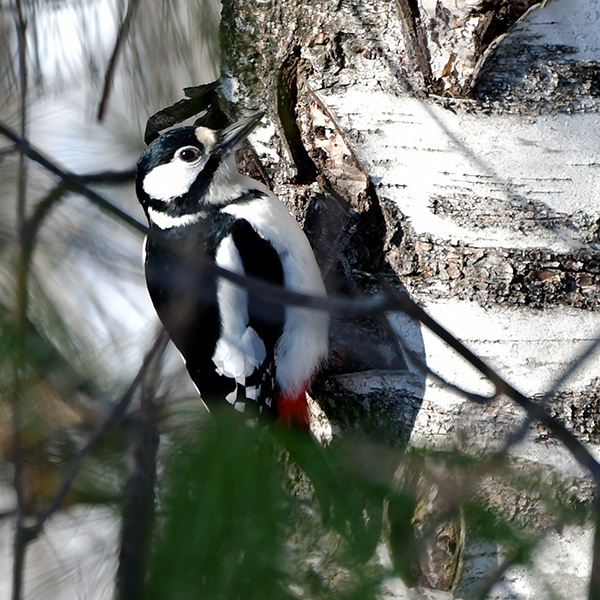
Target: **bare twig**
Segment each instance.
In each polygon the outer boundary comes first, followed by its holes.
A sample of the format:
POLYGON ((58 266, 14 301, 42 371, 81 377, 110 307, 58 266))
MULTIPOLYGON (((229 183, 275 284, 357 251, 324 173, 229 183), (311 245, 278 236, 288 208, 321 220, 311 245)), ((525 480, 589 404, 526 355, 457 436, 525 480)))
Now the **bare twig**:
MULTIPOLYGON (((151 368, 147 369, 142 381, 139 420, 140 429, 134 452, 134 466, 125 487, 121 533, 121 542, 116 581, 116 596, 118 600, 136 600, 143 597, 143 590, 152 530, 154 519, 156 463, 159 440, 159 423, 164 397, 157 398, 156 393, 161 372, 158 364, 162 356, 162 352, 156 352, 154 356, 151 368)), ((161 333, 164 350, 169 339, 163 329, 161 333)))
MULTIPOLYGON (((16 23, 18 50, 19 72, 20 136, 25 140, 27 129, 27 80, 28 76, 27 69, 27 50, 26 33, 27 23, 24 16, 21 0, 15 0, 15 6, 17 18, 16 23)), ((22 151, 19 156, 19 173, 17 199, 17 217, 19 226, 24 225, 26 210, 26 165, 22 151)))
POLYGON ((89 199, 92 203, 116 217, 135 229, 140 232, 146 233, 146 228, 138 221, 117 207, 99 194, 88 188, 79 176, 59 167, 56 163, 39 151, 30 145, 24 136, 20 136, 4 124, 0 122, 0 134, 14 142, 15 146, 25 155, 32 160, 36 162, 55 175, 59 177, 67 186, 69 190, 76 192, 89 199))
POLYGON ((97 117, 98 121, 102 121, 104 117, 113 82, 117 61, 129 32, 132 21, 139 4, 139 0, 131 0, 128 4, 127 10, 118 32, 114 48, 106 72, 104 86, 97 117))
MULTIPOLYGON (((249 277, 223 269, 214 263, 198 256, 194 265, 203 270, 207 274, 217 277, 222 277, 243 287, 256 296, 287 304, 351 316, 369 315, 378 310, 393 309, 393 306, 386 306, 385 295, 360 299, 351 299, 343 297, 331 298, 317 297, 290 291, 255 278, 249 277)), ((40 151, 31 146, 27 140, 21 138, 4 124, 0 122, 0 134, 12 140, 18 148, 30 158, 60 178, 66 185, 68 189, 84 196, 101 209, 118 218, 138 232, 154 237, 153 232, 105 198, 87 187, 79 176, 63 169, 40 151)), ((179 249, 175 246, 168 248, 177 255, 179 249)))
MULTIPOLYGON (((508 383, 485 362, 460 342, 414 302, 406 293, 388 289, 383 293, 376 296, 360 299, 340 297, 316 297, 298 293, 218 267, 215 263, 201 257, 196 257, 193 267, 209 275, 224 278, 242 287, 255 296, 284 304, 326 311, 338 315, 355 316, 370 315, 378 311, 402 311, 421 322, 490 380, 496 388, 495 395, 504 394, 521 406, 533 420, 538 420, 554 432, 556 436, 567 448, 578 463, 592 474, 597 486, 600 482, 600 465, 570 431, 558 421, 550 416, 543 406, 524 395, 508 383)), ((137 230, 154 237, 153 232, 98 194, 87 188, 77 177, 63 170, 0 122, 0 133, 10 139, 28 156, 64 180, 69 188, 85 196, 101 208, 109 212, 137 230)), ((181 250, 175 246, 169 246, 168 250, 176 254, 181 250)), ((477 401, 481 401, 483 397, 477 397, 477 401)))
POLYGON ((123 171, 115 171, 111 170, 85 174, 76 175, 77 180, 81 183, 86 184, 92 183, 97 184, 101 184, 103 183, 108 184, 129 183, 134 181, 136 171, 134 167, 123 171))
POLYGON ((600 488, 600 465, 585 447, 564 425, 550 415, 542 405, 527 397, 507 382, 484 361, 476 355, 436 321, 413 301, 407 294, 388 290, 389 297, 386 303, 396 305, 395 310, 401 310, 410 316, 417 319, 446 343, 491 381, 496 389, 496 394, 505 394, 524 409, 531 419, 539 421, 545 426, 552 430, 556 436, 567 448, 579 464, 591 473, 596 486, 600 488))
POLYGON ((162 329, 155 341, 147 353, 141 366, 136 376, 128 389, 106 418, 89 437, 87 441, 71 459, 64 472, 61 482, 52 499, 45 508, 38 516, 36 522, 26 529, 28 538, 33 539, 40 534, 46 521, 63 503, 82 460, 103 437, 122 420, 137 390, 144 378, 148 370, 153 364, 156 356, 162 354, 168 342, 168 338, 162 329))
MULTIPOLYGON (((519 563, 522 559, 524 552, 520 551, 521 552, 513 552, 500 563, 492 573, 485 578, 483 583, 473 594, 473 600, 485 600, 493 587, 507 571, 512 566, 519 563)), ((529 546, 532 548, 536 545, 532 542, 529 546)))
POLYGON ((1 160, 4 156, 16 153, 19 150, 13 145, 2 148, 0 148, 0 158, 1 160))
MULTIPOLYGON (((551 417, 541 405, 537 404, 510 385, 485 362, 466 347, 422 309, 404 292, 399 292, 389 289, 377 296, 359 299, 352 299, 341 297, 318 297, 301 294, 265 282, 261 280, 229 271, 218 266, 213 262, 199 256, 195 258, 194 266, 206 273, 215 277, 221 277, 239 285, 255 296, 288 305, 300 306, 317 310, 328 311, 333 314, 352 316, 369 315, 381 310, 400 310, 418 320, 445 342, 490 380, 496 388, 496 394, 505 394, 524 408, 531 418, 538 420, 551 429, 570 451, 578 463, 592 473, 596 484, 600 483, 600 465, 580 442, 559 422, 551 417)), ((152 237, 153 232, 77 180, 77 176, 68 174, 0 123, 0 134, 5 135, 26 152, 29 157, 60 177, 77 191, 139 231, 146 233, 152 237)), ((181 250, 172 244, 168 249, 176 254, 181 250)))
POLYGON ((471 392, 459 386, 448 381, 441 375, 429 367, 424 359, 416 352, 405 347, 397 342, 396 334, 391 337, 397 345, 398 351, 407 358, 409 362, 424 374, 429 375, 434 379, 445 387, 451 390, 473 402, 480 404, 485 404, 490 402, 497 397, 497 392, 489 396, 485 396, 471 392))
MULTIPOLYGON (((591 343, 570 363, 569 368, 558 377, 539 400, 540 405, 545 406, 574 372, 578 369, 591 357, 593 352, 600 346, 600 337, 591 343)), ((507 438, 501 449, 488 459, 490 463, 499 463, 503 462, 511 448, 521 442, 525 437, 530 427, 535 420, 533 416, 528 413, 527 418, 524 420, 519 429, 507 438)))

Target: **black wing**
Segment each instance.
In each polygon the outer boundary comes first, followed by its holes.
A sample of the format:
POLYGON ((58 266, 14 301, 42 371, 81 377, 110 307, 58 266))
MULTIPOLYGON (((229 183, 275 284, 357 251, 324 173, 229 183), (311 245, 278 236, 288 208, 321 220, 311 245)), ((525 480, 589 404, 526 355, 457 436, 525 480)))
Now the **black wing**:
POLYGON ((199 257, 211 258, 211 247, 201 228, 195 228, 184 235, 179 232, 161 232, 160 238, 154 236, 147 239, 145 268, 148 290, 158 315, 169 336, 184 358, 189 372, 202 397, 208 401, 213 398, 224 397, 235 389, 235 383, 215 371, 212 356, 221 331, 217 303, 217 287, 214 277, 204 272, 201 266, 194 261, 199 257))
POLYGON ((150 295, 160 319, 173 342, 184 357, 188 371, 204 400, 209 405, 226 398, 233 404, 232 394, 238 394, 234 401, 256 406, 270 408, 275 375, 274 349, 283 329, 285 308, 279 303, 248 294, 249 327, 253 328, 264 344, 266 352, 266 359, 246 380, 244 385, 237 385, 234 380, 219 374, 212 359, 221 333, 221 317, 218 306, 217 283, 212 275, 206 274, 194 260, 199 256, 214 259, 216 250, 223 239, 230 235, 240 256, 246 275, 262 279, 280 286, 284 281, 282 264, 273 246, 259 235, 248 221, 221 213, 217 218, 214 214, 210 222, 198 223, 182 232, 162 232, 163 241, 148 238, 146 252, 146 278, 150 295))

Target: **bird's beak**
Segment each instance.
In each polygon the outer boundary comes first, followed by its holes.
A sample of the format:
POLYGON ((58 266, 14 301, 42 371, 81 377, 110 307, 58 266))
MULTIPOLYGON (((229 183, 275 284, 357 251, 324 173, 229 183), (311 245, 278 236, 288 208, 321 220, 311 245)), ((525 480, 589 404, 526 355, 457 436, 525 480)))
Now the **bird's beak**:
POLYGON ((234 147, 245 139, 254 130, 265 114, 262 110, 225 128, 217 133, 217 138, 215 147, 212 152, 218 152, 222 155, 229 153, 234 147))

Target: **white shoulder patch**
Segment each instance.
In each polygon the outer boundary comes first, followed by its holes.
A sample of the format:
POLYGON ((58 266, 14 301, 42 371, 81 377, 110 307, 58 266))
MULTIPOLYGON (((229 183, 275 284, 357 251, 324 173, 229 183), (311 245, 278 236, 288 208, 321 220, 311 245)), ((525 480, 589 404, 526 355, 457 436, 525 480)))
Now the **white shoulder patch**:
MULTIPOLYGON (((262 238, 270 242, 277 252, 282 264, 284 276, 284 286, 288 289, 312 295, 323 296, 327 294, 311 247, 301 228, 287 209, 274 195, 264 188, 265 196, 245 203, 237 203, 226 206, 223 210, 238 218, 247 220, 262 238)), ((329 315, 324 312, 287 305, 285 326, 275 348, 276 378, 281 389, 299 393, 328 354, 328 339, 329 315)), ((256 184, 257 189, 263 190, 262 186, 256 184)))
MULTIPOLYGON (((248 326, 249 321, 248 312, 248 296, 245 290, 226 280, 220 279, 218 285, 217 296, 221 322, 221 336, 218 341, 212 359, 215 365, 217 373, 236 380, 240 384, 245 384, 245 379, 253 373, 255 369, 263 363, 266 357, 266 350, 263 342, 254 329, 248 326)), ((228 236, 222 241, 217 250, 215 260, 218 265, 231 271, 243 274, 244 270, 241 258, 231 236, 228 236)))

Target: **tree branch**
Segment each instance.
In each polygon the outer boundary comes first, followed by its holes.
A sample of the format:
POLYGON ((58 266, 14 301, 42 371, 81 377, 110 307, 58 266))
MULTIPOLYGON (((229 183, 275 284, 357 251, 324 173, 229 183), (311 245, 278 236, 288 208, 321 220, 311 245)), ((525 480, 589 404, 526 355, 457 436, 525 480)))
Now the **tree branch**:
POLYGON ((127 409, 150 367, 152 366, 156 357, 163 353, 169 341, 165 331, 161 330, 153 344, 148 351, 136 376, 128 389, 106 418, 89 437, 87 441, 71 459, 65 470, 60 484, 52 499, 43 511, 39 514, 35 523, 26 529, 28 539, 34 539, 40 534, 46 521, 63 503, 82 460, 103 437, 122 420, 126 413, 127 409))
POLYGON ((29 158, 39 164, 52 173, 60 178, 67 186, 69 190, 76 192, 87 198, 94 204, 114 216, 141 233, 146 233, 147 229, 138 221, 123 211, 99 194, 88 188, 79 176, 71 173, 61 168, 54 162, 32 146, 24 137, 17 134, 4 124, 0 122, 0 134, 11 140, 20 151, 29 158))
MULTIPOLYGON (((596 485, 600 485, 600 465, 587 450, 565 426, 550 416, 543 406, 528 398, 507 382, 487 364, 438 323, 412 300, 406 292, 399 292, 389 288, 376 296, 358 299, 342 297, 319 297, 302 294, 224 269, 198 255, 193 260, 194 267, 209 275, 226 279, 245 289, 253 295, 273 302, 329 312, 333 315, 346 316, 367 316, 379 311, 402 311, 421 322, 491 381, 496 389, 495 395, 505 394, 522 407, 533 420, 538 420, 554 432, 556 436, 567 448, 578 463, 592 474, 596 485)), ((0 122, 0 133, 10 139, 31 158, 65 181, 73 189, 138 231, 156 239, 154 233, 110 202, 81 183, 77 176, 63 170, 0 122)), ((176 255, 182 251, 176 245, 170 244, 166 248, 176 255)))
POLYGON ((102 121, 104 117, 112 87, 117 61, 129 32, 132 21, 139 4, 139 0, 130 0, 125 16, 121 24, 110 60, 106 71, 103 91, 97 114, 97 120, 102 121))
POLYGON ((155 498, 156 462, 159 443, 159 423, 164 397, 156 398, 161 371, 158 364, 168 341, 166 333, 162 331, 162 350, 154 354, 151 367, 147 369, 141 383, 140 416, 140 429, 134 451, 135 464, 125 487, 121 535, 121 541, 116 580, 116 599, 121 600, 138 600, 143 598, 144 585, 154 520, 155 498))

